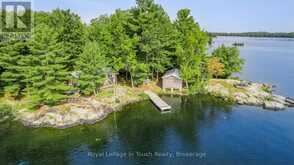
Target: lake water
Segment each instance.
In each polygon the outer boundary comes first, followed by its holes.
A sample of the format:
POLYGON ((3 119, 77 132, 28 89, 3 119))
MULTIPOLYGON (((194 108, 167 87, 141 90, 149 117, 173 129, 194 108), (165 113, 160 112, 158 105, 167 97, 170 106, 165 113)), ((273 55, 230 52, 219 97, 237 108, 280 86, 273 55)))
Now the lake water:
MULTIPOLYGON (((68 165, 88 164, 139 165, 150 164, 155 165, 192 164, 219 165, 219 164, 232 165, 252 164, 283 165, 294 164, 294 108, 279 112, 267 111, 257 107, 231 105, 207 96, 194 96, 192 97, 163 97, 167 102, 173 106, 173 112, 168 114, 160 114, 157 110, 149 101, 145 101, 125 107, 123 111, 111 115, 105 120, 92 126, 84 126, 72 128, 66 130, 44 129, 34 129, 26 128, 15 122, 6 122, 0 124, 0 164, 28 164, 57 165, 61 164, 68 165)), ((244 79, 275 84, 277 93, 289 96, 294 96, 294 41, 287 39, 244 38, 230 37, 220 37, 215 40, 215 45, 228 44, 235 42, 244 42, 245 46, 240 48, 241 55, 247 61, 243 71, 239 76, 244 79)))

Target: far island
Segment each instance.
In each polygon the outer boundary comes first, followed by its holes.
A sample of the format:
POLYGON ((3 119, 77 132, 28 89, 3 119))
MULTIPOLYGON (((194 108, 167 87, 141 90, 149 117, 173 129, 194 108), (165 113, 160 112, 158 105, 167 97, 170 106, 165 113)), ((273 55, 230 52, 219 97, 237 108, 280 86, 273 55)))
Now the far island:
POLYGON ((221 32, 210 32, 212 33, 208 33, 212 36, 229 36, 246 37, 257 37, 274 38, 294 38, 294 32, 287 33, 283 32, 278 32, 274 33, 268 32, 247 32, 237 33, 221 32))

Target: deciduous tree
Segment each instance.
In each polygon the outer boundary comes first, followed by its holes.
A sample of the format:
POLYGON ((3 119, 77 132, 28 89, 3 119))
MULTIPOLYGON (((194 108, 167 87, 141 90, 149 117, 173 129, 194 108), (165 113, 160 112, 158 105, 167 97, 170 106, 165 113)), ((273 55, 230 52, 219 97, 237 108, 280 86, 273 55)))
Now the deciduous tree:
POLYGON ((225 78, 226 78, 232 75, 233 73, 240 72, 244 63, 244 61, 240 56, 238 49, 235 47, 227 47, 223 45, 213 51, 212 55, 213 57, 217 57, 224 66, 224 73, 222 77, 225 78))

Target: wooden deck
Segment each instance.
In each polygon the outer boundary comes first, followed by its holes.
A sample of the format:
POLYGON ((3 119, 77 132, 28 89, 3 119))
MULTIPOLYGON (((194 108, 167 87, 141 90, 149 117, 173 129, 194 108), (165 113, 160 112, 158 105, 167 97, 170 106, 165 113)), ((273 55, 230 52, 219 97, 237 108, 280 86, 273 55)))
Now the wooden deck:
POLYGON ((145 91, 144 93, 148 95, 150 99, 157 107, 158 108, 163 112, 167 112, 171 110, 169 109, 173 108, 164 101, 156 94, 150 91, 145 91))

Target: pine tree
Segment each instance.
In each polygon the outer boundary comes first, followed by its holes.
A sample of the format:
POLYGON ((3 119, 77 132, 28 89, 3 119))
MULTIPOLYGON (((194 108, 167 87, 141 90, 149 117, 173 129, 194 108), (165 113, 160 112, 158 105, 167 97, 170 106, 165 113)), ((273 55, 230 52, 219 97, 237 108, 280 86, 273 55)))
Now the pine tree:
POLYGON ((92 20, 90 26, 87 27, 86 34, 86 38, 91 42, 95 42, 98 44, 99 44, 100 49, 101 49, 107 54, 108 54, 112 51, 110 51, 110 47, 113 42, 112 43, 111 26, 111 21, 110 17, 106 15, 102 15, 102 16, 92 20))
POLYGON ((186 85, 189 89, 189 83, 191 83, 193 88, 199 91, 202 85, 205 80, 206 76, 204 75, 206 67, 204 65, 204 57, 206 53, 206 48, 209 42, 209 38, 205 32, 200 29, 199 25, 195 22, 194 18, 190 14, 190 10, 186 9, 183 9, 178 12, 177 16, 177 20, 175 22, 175 26, 179 34, 179 40, 177 46, 177 53, 178 59, 181 69, 182 78, 186 81, 186 85))
POLYGON ((2 82, 1 83, 4 89, 3 89, 5 93, 11 96, 16 97, 21 97, 23 91, 25 87, 25 83, 23 81, 25 73, 24 73, 23 69, 25 66, 23 62, 24 57, 29 54, 29 49, 27 45, 26 41, 12 40, 11 41, 3 42, 0 45, 0 64, 2 72, 1 77, 0 77, 2 82))
POLYGON ((49 105, 53 105, 68 97, 64 94, 71 88, 66 84, 69 79, 69 73, 66 65, 69 58, 67 55, 63 54, 61 44, 57 40, 57 34, 55 30, 44 24, 41 24, 36 27, 29 46, 32 53, 26 59, 27 68, 25 70, 26 74, 26 78, 25 80, 27 84, 26 94, 30 99, 33 107, 43 104, 49 105))
POLYGON ((132 16, 129 25, 129 31, 133 34, 139 36, 139 40, 136 47, 137 48, 136 53, 137 51, 138 60, 148 65, 150 71, 152 76, 156 74, 157 79, 160 72, 162 73, 173 65, 172 59, 174 59, 175 55, 175 50, 176 32, 168 16, 160 5, 155 4, 153 0, 137 0, 137 7, 131 10, 132 16))
MULTIPOLYGON (((111 16, 111 35, 112 37, 111 52, 113 68, 114 71, 124 70, 126 73, 126 75, 130 74, 130 75, 132 86, 134 86, 132 68, 137 66, 137 59, 136 52, 135 48, 139 38, 135 35, 132 36, 128 34, 128 22, 130 18, 130 13, 129 11, 125 11, 117 10, 116 13, 111 16)), ((128 77, 125 78, 128 80, 128 77)))
POLYGON ((100 86, 103 85, 106 75, 106 70, 108 66, 108 61, 97 43, 93 42, 89 42, 85 45, 83 53, 81 54, 77 60, 76 66, 76 70, 79 72, 80 76, 77 82, 78 82, 80 90, 81 90, 82 94, 86 95, 97 94, 100 86))
POLYGON ((69 10, 63 10, 57 9, 52 12, 48 24, 51 28, 54 28, 57 33, 57 40, 62 46, 63 51, 65 55, 70 57, 67 62, 67 66, 69 70, 73 70, 75 63, 75 59, 82 53, 84 45, 85 45, 85 33, 84 26, 79 16, 73 13, 69 10))

